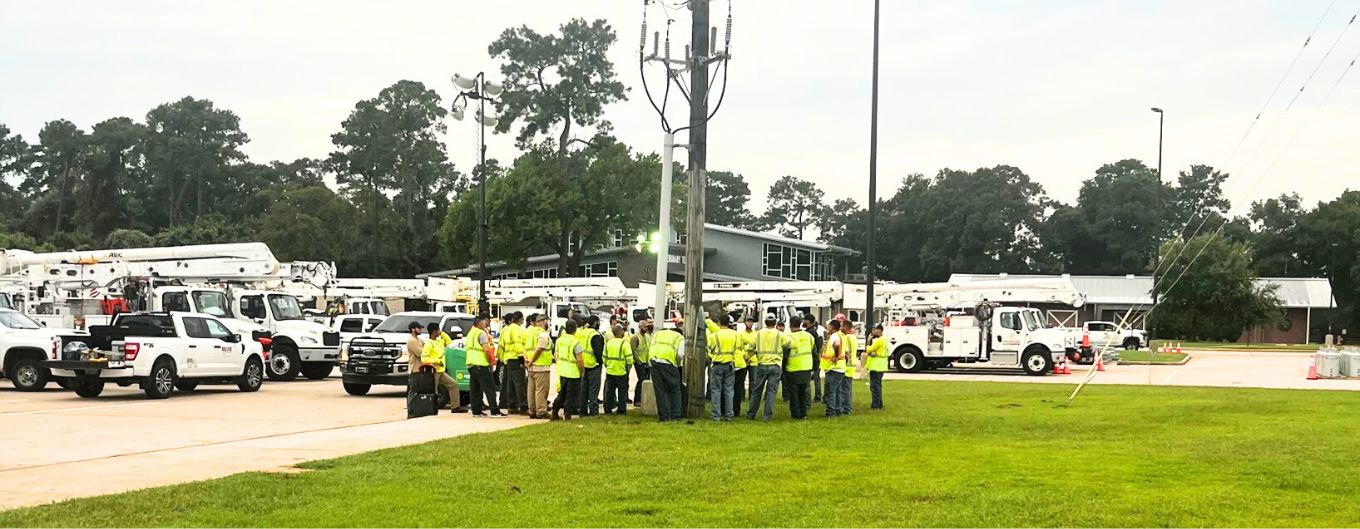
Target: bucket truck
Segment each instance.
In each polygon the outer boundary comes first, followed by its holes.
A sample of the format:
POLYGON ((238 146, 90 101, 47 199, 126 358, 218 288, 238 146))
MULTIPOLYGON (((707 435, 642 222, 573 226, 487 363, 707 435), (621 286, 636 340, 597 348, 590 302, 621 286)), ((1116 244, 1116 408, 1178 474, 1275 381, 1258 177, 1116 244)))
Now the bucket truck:
POLYGON ((889 347, 891 364, 897 371, 910 372, 957 363, 978 363, 996 367, 1020 367, 1028 376, 1047 374, 1075 343, 1066 331, 1044 328, 1042 314, 1037 308, 1002 306, 1004 302, 1047 303, 1081 306, 1085 301, 1068 280, 1035 279, 922 284, 888 285, 883 295, 891 318, 883 330, 889 347))
POLYGON ((265 374, 276 380, 292 380, 299 374, 316 379, 327 377, 338 360, 338 338, 323 325, 303 319, 297 298, 276 288, 292 283, 306 283, 322 289, 334 279, 334 265, 318 262, 278 263, 266 244, 250 243, 44 253, 7 251, 0 258, 0 272, 25 280, 28 293, 28 310, 35 319, 70 327, 79 320, 85 325, 107 323, 111 314, 128 311, 169 311, 203 313, 219 318, 234 333, 268 346, 265 374))

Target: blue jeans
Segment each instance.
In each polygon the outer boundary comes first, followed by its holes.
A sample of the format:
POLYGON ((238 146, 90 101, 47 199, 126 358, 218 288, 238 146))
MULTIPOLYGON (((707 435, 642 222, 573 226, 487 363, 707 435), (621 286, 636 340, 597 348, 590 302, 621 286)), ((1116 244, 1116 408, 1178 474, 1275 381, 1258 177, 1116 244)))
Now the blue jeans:
POLYGON ((849 376, 842 376, 839 389, 840 393, 839 399, 840 411, 840 415, 849 415, 852 410, 852 387, 855 380, 849 376))
POLYGON ((883 409, 882 386, 883 377, 885 373, 880 371, 870 371, 870 378, 871 404, 871 409, 883 409))
POLYGON ((600 410, 600 396, 602 385, 603 365, 597 365, 596 367, 583 369, 581 381, 580 416, 587 416, 598 415, 600 410))
POLYGON ((845 379, 844 373, 836 371, 827 371, 823 373, 826 386, 826 390, 824 393, 824 400, 827 416, 836 416, 840 414, 842 409, 840 401, 843 394, 840 390, 841 384, 845 379))
POLYGON ((734 417, 733 405, 735 378, 735 370, 732 363, 712 364, 709 368, 709 397, 712 410, 712 420, 730 419, 734 417))
POLYGON ((748 419, 754 419, 758 408, 760 407, 762 395, 764 396, 764 419, 769 421, 772 417, 775 397, 777 393, 782 373, 781 367, 777 365, 758 365, 751 369, 753 373, 750 391, 749 408, 747 415, 748 419))

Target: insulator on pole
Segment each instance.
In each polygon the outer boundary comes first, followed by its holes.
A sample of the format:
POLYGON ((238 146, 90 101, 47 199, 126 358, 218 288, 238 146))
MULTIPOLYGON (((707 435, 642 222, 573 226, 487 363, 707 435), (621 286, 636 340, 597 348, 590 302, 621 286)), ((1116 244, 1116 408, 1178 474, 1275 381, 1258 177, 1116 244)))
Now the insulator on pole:
POLYGON ((717 26, 710 27, 709 44, 709 49, 711 50, 716 49, 717 35, 717 26))
POLYGON ((645 44, 647 28, 647 24, 645 19, 644 19, 641 26, 639 48, 639 52, 645 51, 645 44))
POLYGON ((658 56, 659 47, 660 43, 660 35, 659 31, 654 31, 654 43, 652 56, 658 56))

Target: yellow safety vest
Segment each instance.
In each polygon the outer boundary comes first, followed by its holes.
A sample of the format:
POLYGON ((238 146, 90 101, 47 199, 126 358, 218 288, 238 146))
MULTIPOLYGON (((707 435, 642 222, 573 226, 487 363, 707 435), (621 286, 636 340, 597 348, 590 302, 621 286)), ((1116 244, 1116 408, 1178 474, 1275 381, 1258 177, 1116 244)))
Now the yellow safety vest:
POLYGON ((514 359, 523 358, 525 352, 522 335, 525 333, 524 328, 517 324, 511 324, 504 327, 501 332, 499 339, 500 348, 499 355, 503 362, 514 359))
POLYGON ((756 364, 754 356, 755 342, 755 331, 748 330, 743 332, 739 333, 739 341, 738 354, 735 355, 734 362, 734 366, 738 369, 743 369, 756 364))
POLYGON ((683 335, 671 329, 664 329, 655 333, 650 346, 649 353, 652 361, 663 361, 678 366, 678 352, 683 342, 683 335))
POLYGON ((576 362, 576 356, 575 349, 579 345, 579 341, 574 335, 564 334, 557 339, 555 347, 555 352, 557 365, 557 373, 560 378, 581 378, 580 370, 576 362))
MULTIPOLYGON (((525 354, 527 359, 528 353, 536 349, 539 336, 547 331, 537 326, 531 326, 526 331, 527 339, 525 340, 526 346, 526 350, 525 354)), ((549 348, 539 353, 533 364, 535 366, 547 366, 553 364, 553 351, 550 339, 549 344, 549 348)))
POLYGON ((578 330, 575 336, 583 349, 583 364, 585 368, 590 369, 600 365, 592 348, 591 343, 593 337, 599 335, 597 331, 589 327, 585 327, 578 330))
POLYGON ((739 346, 739 342, 740 338, 735 330, 723 328, 711 334, 708 340, 708 352, 711 362, 715 364, 730 364, 735 362, 739 346))
POLYGON ((866 362, 866 369, 871 372, 884 372, 888 371, 888 353, 885 338, 881 337, 873 339, 870 345, 866 350, 868 358, 866 362))
POLYGON ((845 370, 846 376, 853 378, 856 375, 858 362, 858 345, 857 340, 853 333, 847 333, 841 332, 842 340, 845 347, 845 370))
POLYGON ((756 365, 767 365, 780 366, 783 361, 783 350, 787 343, 785 337, 777 330, 773 328, 767 328, 756 332, 754 338, 755 361, 756 365))
POLYGON ((424 345, 421 354, 421 363, 432 365, 437 373, 443 373, 446 371, 445 348, 440 340, 428 340, 424 345))
POLYGON ((611 338, 606 341, 604 353, 604 358, 605 370, 607 374, 617 376, 627 375, 628 371, 628 366, 632 364, 633 354, 632 348, 629 342, 629 338, 611 338))
POLYGON ((654 334, 650 333, 644 334, 640 333, 635 335, 637 339, 637 345, 634 349, 634 356, 637 363, 646 363, 650 361, 650 347, 651 343, 654 338, 654 334))
MULTIPOLYGON (((845 371, 845 359, 835 360, 839 352, 833 347, 831 337, 837 335, 842 335, 839 332, 834 335, 828 335, 824 342, 824 350, 821 356, 820 366, 823 371, 845 371)), ((842 337, 842 345, 844 344, 842 337)))
POLYGON ((815 338, 808 332, 795 332, 792 339, 793 350, 790 354, 788 364, 786 369, 790 372, 803 372, 812 370, 813 366, 813 350, 815 343, 815 338))
POLYGON ((490 366, 488 357, 480 341, 480 337, 486 332, 477 327, 473 327, 465 336, 466 364, 469 366, 490 366))

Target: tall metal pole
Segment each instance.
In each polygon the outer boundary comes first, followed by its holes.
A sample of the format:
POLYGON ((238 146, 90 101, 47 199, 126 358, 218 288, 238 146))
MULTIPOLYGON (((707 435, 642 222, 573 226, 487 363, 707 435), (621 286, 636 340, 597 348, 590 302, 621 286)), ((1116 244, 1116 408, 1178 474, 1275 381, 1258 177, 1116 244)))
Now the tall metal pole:
POLYGON ((688 195, 686 260, 684 264, 686 308, 684 331, 687 345, 684 378, 688 386, 689 402, 687 416, 691 418, 701 417, 705 406, 705 360, 706 336, 702 303, 703 299, 704 240, 706 169, 706 125, 708 110, 709 0, 691 0, 690 5, 693 11, 690 54, 691 84, 690 128, 688 149, 690 174, 688 195))
POLYGON ((486 98, 484 73, 479 73, 476 79, 477 86, 475 88, 479 96, 479 123, 480 127, 479 142, 479 151, 480 159, 478 185, 479 183, 479 214, 478 237, 479 279, 479 292, 478 309, 479 315, 490 315, 486 285, 488 273, 486 259, 487 235, 488 227, 486 205, 486 148, 485 139, 486 121, 485 106, 486 98))
MULTIPOLYGON (((1160 108, 1154 107, 1150 109, 1159 115, 1158 153, 1157 172, 1159 186, 1163 183, 1163 151, 1164 111, 1160 108)), ((1154 269, 1152 277, 1152 290, 1153 310, 1159 302, 1160 293, 1158 291, 1158 274, 1161 270, 1161 257, 1160 252, 1161 240, 1159 235, 1157 245, 1154 249, 1154 269)), ((1145 319, 1144 326, 1151 326, 1152 337, 1156 337, 1156 327, 1149 325, 1152 323, 1145 319)))
POLYGON ((669 224, 671 213, 671 202, 673 171, 674 133, 665 132, 663 142, 663 152, 658 230, 659 247, 656 252, 656 261, 654 318, 659 321, 666 317, 666 290, 669 247, 671 236, 671 228, 669 224))
POLYGON ((874 0, 874 7, 872 86, 871 109, 871 128, 869 166, 868 224, 866 260, 866 312, 864 318, 865 336, 869 335, 874 325, 876 254, 875 256, 876 239, 876 183, 878 128, 879 72, 879 45, 880 1, 874 0))

